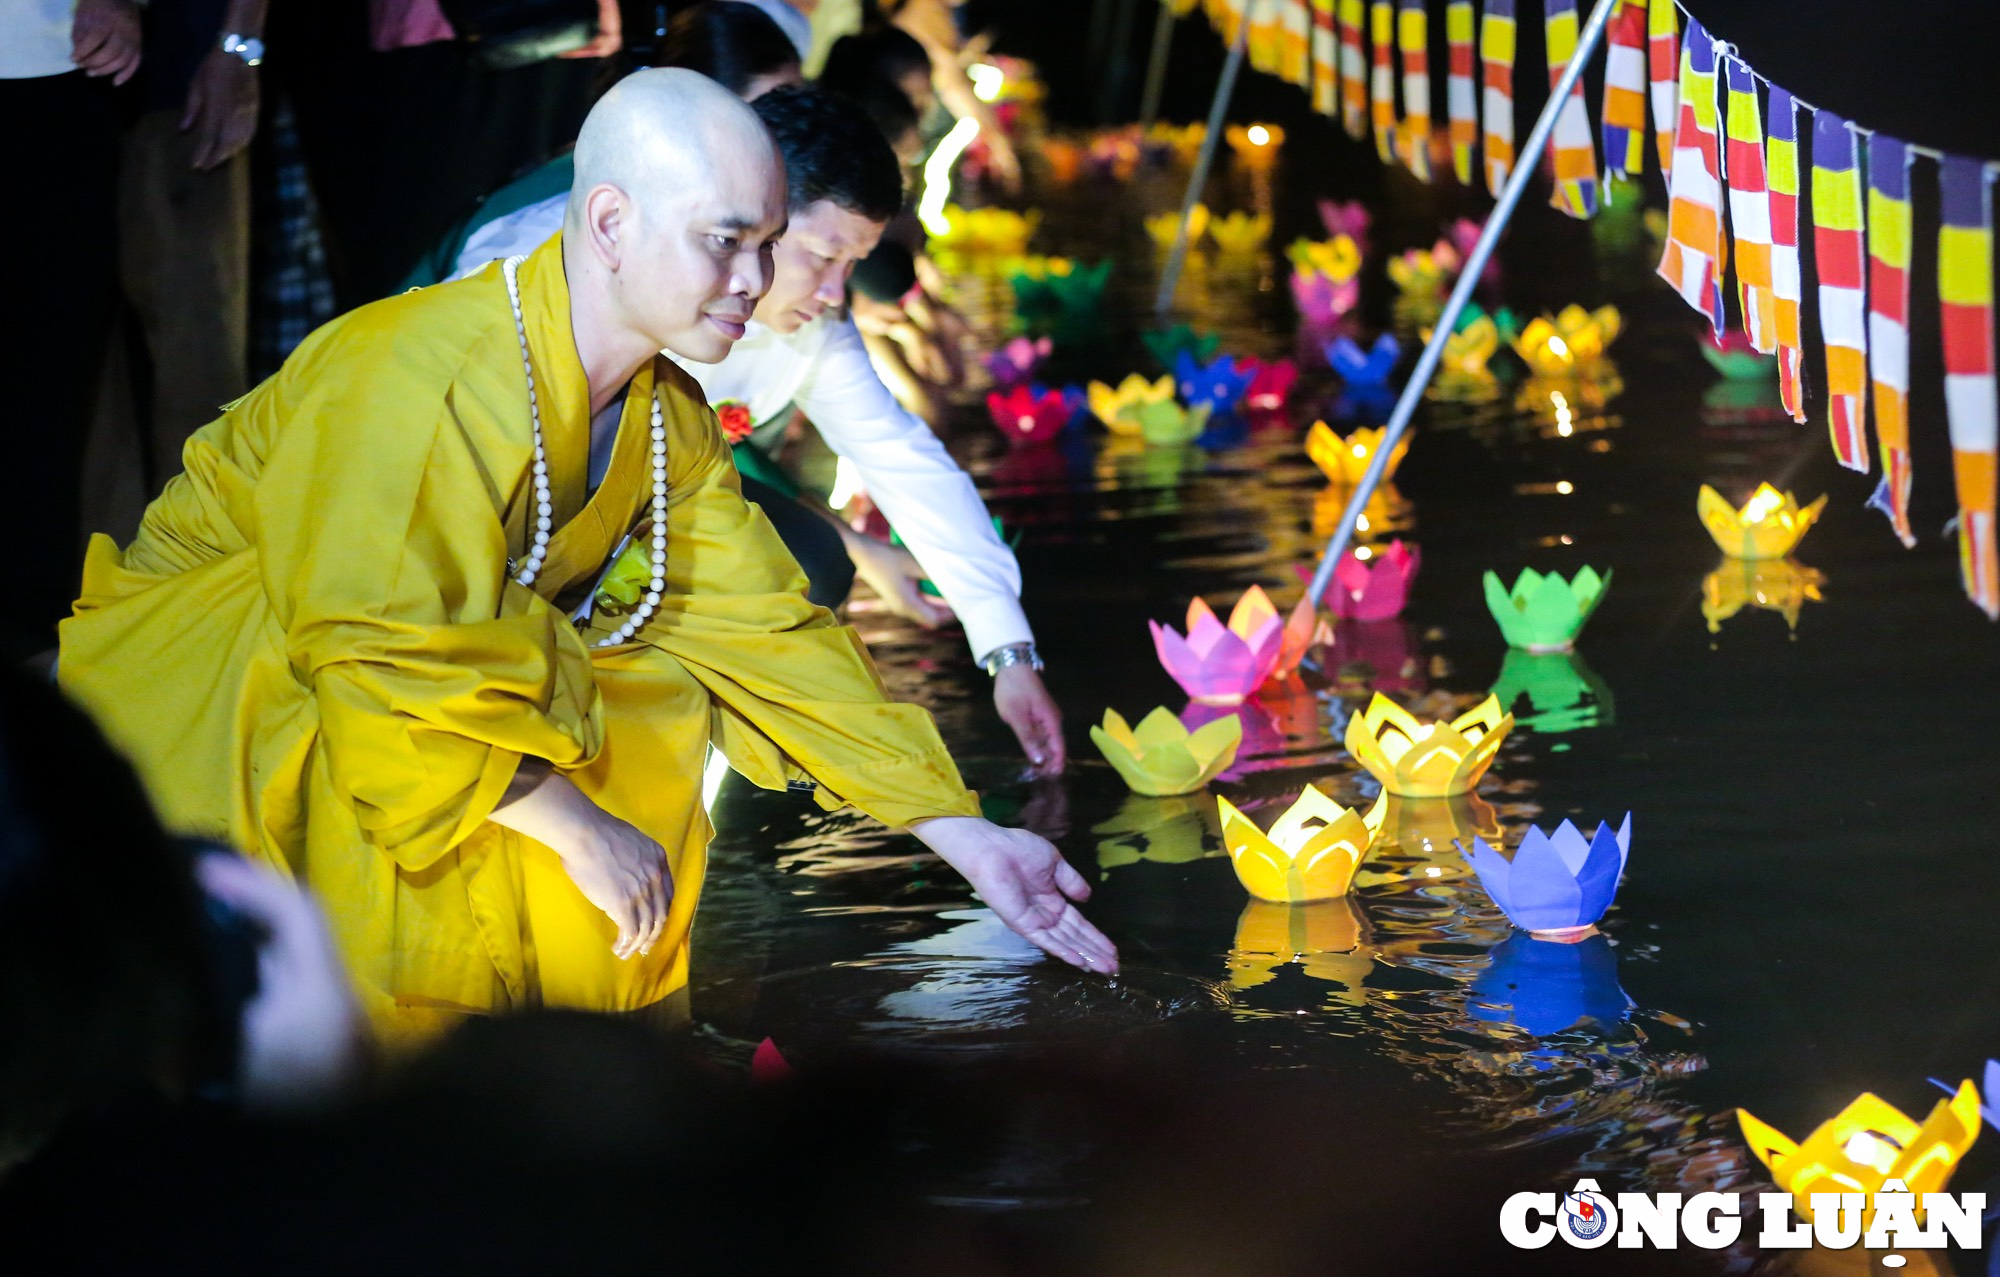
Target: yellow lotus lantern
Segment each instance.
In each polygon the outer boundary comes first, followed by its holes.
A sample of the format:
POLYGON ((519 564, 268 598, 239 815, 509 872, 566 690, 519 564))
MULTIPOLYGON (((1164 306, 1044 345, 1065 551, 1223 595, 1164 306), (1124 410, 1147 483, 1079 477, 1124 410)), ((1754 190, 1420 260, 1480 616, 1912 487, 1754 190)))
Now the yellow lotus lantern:
POLYGON ((1896 1108, 1871 1093, 1863 1093, 1799 1144, 1742 1109, 1736 1111, 1745 1141, 1782 1189, 1792 1194, 1794 1211, 1809 1222, 1812 1218, 1812 1193, 1856 1193, 1868 1195, 1867 1219, 1874 1215, 1874 1196, 1888 1180, 1899 1180, 1912 1195, 1940 1192, 1980 1131, 1980 1094, 1968 1078, 1951 1097, 1938 1102, 1921 1126, 1896 1108))
POLYGON ((1040 212, 1021 213, 1001 208, 964 209, 950 204, 943 211, 949 228, 944 235, 933 237, 933 243, 940 248, 966 253, 1003 254, 1021 252, 1039 224, 1040 212))
POLYGON ((1590 312, 1573 303, 1553 317, 1539 316, 1527 324, 1513 339, 1513 348, 1536 376, 1560 377, 1584 372, 1604 356, 1605 351, 1621 332, 1622 319, 1616 307, 1607 305, 1590 312))
POLYGON ((1304 272, 1315 272, 1335 282, 1344 282, 1354 277, 1362 263, 1362 255, 1357 242, 1352 235, 1340 234, 1322 242, 1300 238, 1287 247, 1286 254, 1295 269, 1304 272))
POLYGON ((1704 578, 1701 610, 1711 633, 1719 633, 1722 623, 1746 608, 1775 612, 1784 617, 1789 629, 1795 629, 1805 602, 1822 600, 1823 573, 1789 558, 1756 560, 1727 557, 1704 578))
POLYGON ((1186 794, 1198 790, 1233 763, 1241 740, 1241 720, 1233 714, 1218 718, 1191 732, 1171 711, 1159 706, 1146 715, 1134 729, 1114 710, 1106 709, 1102 725, 1090 728, 1091 739, 1131 789, 1140 794, 1157 797, 1186 794))
POLYGON ((1762 483, 1740 510, 1732 507, 1716 490, 1705 484, 1698 495, 1698 514, 1723 554, 1746 560, 1778 559, 1788 555, 1818 518, 1828 498, 1823 495, 1809 506, 1801 508, 1792 493, 1781 492, 1768 483, 1762 483))
MULTIPOLYGON (((1335 486, 1350 488, 1357 486, 1381 445, 1387 427, 1357 428, 1343 438, 1320 420, 1313 425, 1304 443, 1308 456, 1335 486)), ((1409 448, 1407 433, 1394 445, 1382 474, 1383 482, 1391 479, 1409 448)))
POLYGON ((1239 210, 1214 220, 1209 226, 1209 233, 1219 250, 1225 253, 1241 254, 1253 252, 1268 240, 1272 227, 1272 219, 1269 213, 1250 214, 1239 210))
MULTIPOLYGON (((1164 144, 1173 150, 1177 158, 1183 162, 1190 162, 1196 157, 1206 136, 1206 127, 1204 123, 1197 122, 1182 126, 1160 123, 1154 125, 1145 133, 1148 140, 1164 144)), ((1183 12, 1193 5, 1189 3, 1178 6, 1183 12)))
POLYGON ((1375 966, 1365 917, 1350 897, 1293 905, 1252 899, 1239 919, 1228 963, 1230 984, 1237 990, 1249 990, 1271 981, 1284 966, 1296 964, 1309 977, 1339 987, 1338 1000, 1357 1005, 1366 997, 1361 984, 1375 966))
MULTIPOLYGON (((1171 248, 1177 237, 1181 220, 1178 212, 1164 212, 1144 218, 1145 229, 1156 245, 1162 248, 1171 248)), ((1188 218, 1187 242, 1191 245, 1199 241, 1207 230, 1210 222, 1210 212, 1206 205, 1198 203, 1191 208, 1188 218)))
POLYGON ((1380 820, 1380 803, 1365 816, 1338 804, 1309 784, 1301 796, 1266 833, 1224 798, 1217 797, 1225 843, 1240 881, 1258 899, 1284 903, 1301 903, 1343 896, 1374 841, 1380 820))
POLYGON ((1385 792, 1406 798, 1441 797, 1471 792, 1491 765, 1514 722, 1493 696, 1449 722, 1422 723, 1394 702, 1377 692, 1364 712, 1349 718, 1345 741, 1348 752, 1380 782, 1385 792))
POLYGON ((1170 374, 1151 382, 1135 372, 1113 387, 1103 382, 1091 381, 1086 388, 1087 401, 1092 414, 1111 431, 1119 435, 1140 436, 1143 432, 1141 413, 1149 405, 1172 401, 1175 393, 1175 380, 1170 374))
MULTIPOLYGON (((1491 358, 1498 351, 1501 339, 1497 323, 1489 316, 1481 313, 1447 336, 1441 355, 1439 369, 1428 391, 1432 397, 1456 402, 1478 402, 1496 397, 1499 389, 1497 379, 1487 366, 1491 358)), ((1426 329, 1423 335, 1427 342, 1433 334, 1426 329)))
POLYGON ((1230 125, 1225 132, 1225 139, 1235 154, 1238 163, 1253 171, 1268 170, 1275 165, 1278 153, 1285 139, 1285 131, 1277 125, 1260 123, 1246 126, 1230 125))

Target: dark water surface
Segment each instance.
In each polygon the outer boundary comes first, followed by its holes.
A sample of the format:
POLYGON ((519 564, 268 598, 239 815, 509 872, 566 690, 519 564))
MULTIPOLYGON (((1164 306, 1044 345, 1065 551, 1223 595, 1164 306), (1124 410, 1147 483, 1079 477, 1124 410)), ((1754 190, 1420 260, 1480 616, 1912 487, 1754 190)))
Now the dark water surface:
MULTIPOLYGON (((1935 1099, 1926 1077, 1971 1077, 2000 1046, 1993 792, 2000 635, 1958 592, 1934 343, 1917 332, 1918 550, 1904 551, 1865 501, 1874 484, 1831 463, 1819 398, 1809 427, 1789 422, 1770 387, 1724 386, 1697 354, 1694 316, 1651 277, 1647 236, 1570 224, 1532 197, 1504 251, 1502 301, 1527 315, 1573 302, 1622 306, 1627 328, 1611 350, 1623 389, 1559 422, 1516 405, 1517 384, 1488 406, 1431 405, 1396 484, 1423 565, 1405 621, 1351 636, 1303 686, 1248 706, 1247 759, 1212 790, 1268 820, 1309 781, 1352 806, 1376 791, 1337 743, 1370 680, 1434 714, 1471 705, 1499 682, 1517 690, 1518 726, 1477 797, 1392 812, 1396 843, 1364 868, 1351 898, 1295 910, 1249 902, 1221 849, 1213 799, 1133 797, 1085 736, 1108 705, 1129 718, 1186 701, 1155 662, 1145 621, 1179 621, 1194 595, 1222 605, 1255 582, 1289 605, 1330 497, 1297 441, 1339 389, 1322 367, 1307 369, 1286 427, 1213 451, 1124 448, 1094 431, 1047 458, 1010 455, 973 403, 951 425, 951 440, 1020 544, 1031 611, 1076 763, 1060 782, 1030 785, 957 631, 929 635, 859 603, 853 613, 896 694, 932 707, 993 818, 1047 833, 1097 887, 1089 913, 1120 945, 1128 970, 1113 983, 1068 972, 1012 937, 913 839, 732 780, 725 786, 693 967, 696 1016, 725 1050, 772 1036, 801 1070, 879 1056, 972 1079, 982 1114, 918 1097, 898 1115, 933 1201, 997 1211, 996 1234, 1059 1270, 1202 1271, 1503 1271, 1493 1214, 1508 1192, 1567 1188, 1580 1173, 1616 1189, 1758 1191, 1764 1174, 1736 1137, 1737 1105, 1799 1137, 1865 1089, 1920 1115, 1935 1099), (1451 837, 1623 817, 1635 828, 1626 882, 1599 939, 1561 948, 1513 932, 1450 848, 1451 837), (1711 627, 1702 610, 1704 576, 1721 565, 1693 510, 1703 481, 1740 500, 1762 478, 1831 503, 1798 557, 1824 578, 1795 621, 1753 605, 1711 627), (1483 606, 1479 574, 1588 565, 1616 576, 1574 659, 1510 655, 1483 606)), ((1275 209, 1273 248, 1254 260, 1197 262, 1179 308, 1236 354, 1296 354, 1281 245, 1317 229, 1313 197, 1365 195, 1376 214, 1364 337, 1393 319, 1383 257, 1435 237, 1461 198, 1383 174, 1325 133, 1292 122, 1285 164, 1263 184, 1222 165, 1209 204, 1275 209)), ((1118 262, 1097 329, 1058 346, 1053 381, 1159 374, 1141 349, 1158 267, 1139 219, 1176 203, 1183 169, 1029 191, 1044 215, 1036 250, 1118 262)), ((971 274, 961 295, 984 332, 1008 331, 1006 284, 971 274)), ((2000 1169, 2000 1139, 1974 1150, 1954 1186, 1972 1190, 2000 1169)), ((1748 1271, 1758 1256, 1681 1254, 1684 1265, 1748 1271)), ((1642 1271, 1639 1256, 1606 1252, 1588 1271, 1642 1271)))

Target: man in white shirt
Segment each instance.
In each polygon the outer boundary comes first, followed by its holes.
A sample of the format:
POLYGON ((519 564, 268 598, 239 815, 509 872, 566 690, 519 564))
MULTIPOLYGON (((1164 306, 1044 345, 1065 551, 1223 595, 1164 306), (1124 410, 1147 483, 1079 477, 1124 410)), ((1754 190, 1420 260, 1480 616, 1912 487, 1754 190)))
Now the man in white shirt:
MULTIPOLYGON (((901 407, 876 375, 855 326, 839 312, 852 266, 871 251, 902 200, 901 171, 890 146, 860 108, 842 97, 810 88, 781 88, 762 95, 751 104, 775 140, 788 172, 790 222, 774 254, 774 281, 729 356, 718 364, 682 363, 701 385, 711 405, 742 404, 760 436, 779 433, 794 406, 805 411, 832 450, 852 463, 868 492, 956 613, 975 655, 995 679, 995 705, 1038 773, 1055 774, 1067 763, 1060 713, 1042 682, 1032 631, 1021 607, 1019 566, 996 532, 973 484, 924 423, 901 407)), ((481 268, 491 259, 531 250, 561 228, 564 202, 560 197, 524 207, 473 231, 457 263, 458 275, 481 268)), ((946 614, 927 617, 906 572, 888 588, 908 591, 898 610, 935 624, 946 614)))

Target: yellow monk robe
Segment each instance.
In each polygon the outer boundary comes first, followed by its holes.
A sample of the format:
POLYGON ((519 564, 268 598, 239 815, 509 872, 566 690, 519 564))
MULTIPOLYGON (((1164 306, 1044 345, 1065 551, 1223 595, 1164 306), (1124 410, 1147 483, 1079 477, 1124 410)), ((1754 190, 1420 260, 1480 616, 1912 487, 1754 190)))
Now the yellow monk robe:
POLYGON ((851 804, 890 825, 978 812, 926 711, 890 701, 859 637, 803 598, 804 577, 760 511, 743 500, 727 447, 695 383, 663 358, 637 372, 626 399, 608 475, 587 493, 588 392, 573 340, 558 236, 525 261, 518 275, 539 392, 557 532, 533 589, 512 582, 504 564, 521 553, 533 506, 531 422, 514 321, 498 265, 466 280, 378 302, 322 327, 267 381, 190 440, 184 465, 122 553, 104 536, 92 540, 76 614, 62 625, 60 679, 131 756, 172 828, 227 841, 310 885, 325 906, 371 1015, 392 1036, 422 1035, 461 1014, 548 1004, 620 1011, 650 1005, 685 985, 687 943, 711 833, 698 793, 708 743, 766 788, 811 776, 823 807, 851 804), (581 896, 547 847, 487 821, 524 756, 547 760, 603 806, 664 846, 676 885, 670 921, 653 955, 621 962, 610 953, 616 927, 581 896), (620 617, 578 633, 566 614, 650 503, 650 394, 657 379, 664 411, 670 490, 667 591, 638 642, 592 650, 620 617))

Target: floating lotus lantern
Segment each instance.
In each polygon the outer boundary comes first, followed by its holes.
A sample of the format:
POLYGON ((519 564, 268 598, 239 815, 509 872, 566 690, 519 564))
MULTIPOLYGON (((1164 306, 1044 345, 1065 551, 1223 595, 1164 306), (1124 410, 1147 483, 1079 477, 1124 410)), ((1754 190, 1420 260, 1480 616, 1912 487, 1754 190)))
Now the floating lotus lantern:
POLYGON ((1376 964, 1369 950, 1366 919, 1351 897, 1343 897, 1295 905, 1258 899, 1248 901, 1239 919, 1227 965, 1232 988, 1245 991, 1269 982, 1286 966, 1296 964, 1307 977, 1337 986, 1339 1000, 1358 1005, 1365 997, 1363 983, 1376 964))
POLYGON ((1317 241, 1302 238, 1292 242, 1286 249, 1286 257, 1297 271, 1317 273, 1342 282, 1353 279, 1357 276, 1362 260, 1362 253, 1355 238, 1345 235, 1339 235, 1327 240, 1317 241))
POLYGON ((1772 375, 1776 367, 1776 355, 1756 351, 1747 333, 1732 328, 1717 336, 1709 327, 1704 327, 1698 344, 1704 359, 1727 380, 1762 380, 1772 375))
POLYGON ((1871 1093, 1863 1093, 1799 1144, 1741 1108, 1737 1112, 1745 1142, 1767 1169, 1779 1187, 1792 1195, 1793 1210, 1807 1222, 1813 1219, 1813 1194, 1863 1194, 1863 1228, 1872 1222, 1879 1207, 1876 1196, 1889 1180, 1900 1181, 1918 1206, 1922 1194, 1941 1192, 1980 1131, 1980 1095, 1969 1078, 1949 1098, 1938 1102, 1921 1126, 1898 1109, 1871 1093))
POLYGON ((1552 835, 1530 826, 1510 861, 1480 837, 1475 837, 1469 849, 1461 847, 1491 899, 1514 924, 1539 939, 1570 943, 1589 935, 1613 901, 1629 854, 1631 825, 1629 812, 1616 831, 1603 821, 1587 840, 1570 820, 1563 821, 1552 835))
POLYGON ((1141 157, 1138 139, 1129 131, 1121 130, 1099 135, 1091 139, 1086 155, 1090 167, 1100 176, 1120 181, 1128 180, 1136 170, 1141 157))
POLYGON ((1090 412, 1110 430, 1117 434, 1136 435, 1140 433, 1138 414, 1146 405, 1171 401, 1174 396, 1174 378, 1167 376, 1151 381, 1135 373, 1129 375, 1115 387, 1096 381, 1089 382, 1086 393, 1090 412))
MULTIPOLYGON (((1144 218, 1145 229, 1156 245, 1163 249, 1171 248, 1178 237, 1181 219, 1178 212, 1164 212, 1144 218)), ((1201 239, 1210 224, 1210 211, 1204 204, 1196 203, 1188 214, 1187 243, 1192 246, 1201 239)))
POLYGON ((1267 834, 1224 798, 1217 797, 1224 841, 1238 877, 1248 892, 1259 899, 1293 904, 1343 897, 1374 841, 1380 818, 1380 804, 1365 816, 1342 806, 1308 784, 1299 799, 1281 815, 1267 834))
POLYGON ((1500 334, 1495 320, 1473 305, 1468 305, 1453 333, 1447 336, 1441 355, 1439 369, 1427 393, 1434 398, 1457 402, 1483 402, 1498 396, 1498 380, 1488 367, 1489 360, 1499 350, 1500 334))
POLYGON ((1390 260, 1387 265, 1387 273, 1406 301, 1434 301, 1439 299, 1461 267, 1462 259, 1450 243, 1441 239, 1430 249, 1411 249, 1390 260))
POLYGON ((1359 247, 1365 250, 1372 216, 1365 205, 1359 200, 1340 202, 1321 198, 1316 204, 1324 228, 1330 240, 1347 236, 1359 247))
POLYGON ((1566 377, 1588 373, 1621 331, 1621 318, 1617 308, 1608 305, 1591 312, 1572 304, 1554 316, 1538 316, 1511 339, 1514 349, 1534 375, 1545 377, 1566 377))
POLYGON ((1531 568, 1523 570, 1509 591, 1495 572, 1488 571, 1482 578, 1486 602, 1510 647, 1533 653, 1555 653, 1571 651, 1578 634, 1597 606, 1610 582, 1609 570, 1602 576, 1586 565, 1567 581, 1558 573, 1540 574, 1531 568))
POLYGON ((1283 358, 1275 361, 1259 364, 1244 393, 1243 406, 1253 413, 1276 413, 1285 409, 1298 378, 1298 367, 1291 359, 1283 358))
POLYGON ((1189 409, 1169 397, 1145 403, 1134 411, 1133 419, 1146 443, 1158 447, 1170 447, 1192 442, 1203 434, 1211 418, 1210 404, 1200 402, 1189 409))
POLYGON ((1082 265, 1061 257, 1026 257, 1008 277, 1015 293, 1017 308, 1025 314, 1045 314, 1055 312, 1077 314, 1094 310, 1100 300, 1112 266, 1108 258, 1092 266, 1082 265))
POLYGON ((1021 384, 1005 394, 996 391, 988 393, 987 404, 994 424, 1015 446, 1045 446, 1053 443, 1071 419, 1071 407, 1061 390, 1048 390, 1037 394, 1033 388, 1021 384))
POLYGON ((1789 629, 1795 630, 1802 608, 1807 601, 1821 601, 1825 575, 1790 558, 1753 560, 1726 556, 1721 564, 1704 578, 1701 610, 1711 633, 1719 633, 1722 623, 1747 607, 1775 612, 1783 616, 1789 629))
POLYGON ((1385 792, 1407 797, 1439 797, 1472 791, 1490 766, 1514 722, 1511 715, 1504 714, 1493 696, 1449 722, 1420 723, 1398 704, 1377 693, 1363 713, 1350 717, 1345 740, 1349 752, 1381 783, 1385 792))
POLYGON ((1131 793, 1113 816, 1091 828, 1097 837, 1097 858, 1100 869, 1105 871, 1143 861, 1161 864, 1184 864, 1222 853, 1219 822, 1214 803, 1205 795, 1153 797, 1131 793))
POLYGON ((1215 413, 1233 412, 1242 401, 1260 366, 1255 359, 1224 356, 1205 364, 1198 361, 1190 350, 1183 350, 1175 357, 1174 370, 1180 399, 1192 407, 1205 404, 1215 413))
POLYGON ((1226 627, 1203 600, 1197 597, 1188 609, 1186 637, 1168 626, 1149 621, 1158 657, 1168 673, 1194 701, 1212 705, 1238 704, 1269 679, 1283 652, 1283 624, 1267 602, 1262 610, 1239 600, 1226 627))
POLYGON ((1206 361, 1213 357, 1221 342, 1219 334, 1211 331, 1197 334, 1188 324, 1179 323, 1166 330, 1142 333, 1141 340, 1149 352, 1163 368, 1174 369, 1180 355, 1185 351, 1198 361, 1206 361))
POLYGON ((1330 367, 1350 390, 1385 387, 1401 355, 1401 346, 1393 335, 1384 333, 1365 351, 1350 337, 1342 335, 1325 346, 1324 353, 1330 367))
POLYGON ((1618 981, 1617 958, 1606 937, 1596 934, 1573 944, 1551 943, 1517 931, 1490 951, 1487 966, 1473 979, 1467 1011, 1477 1020, 1511 1024, 1538 1038, 1570 1029, 1589 1021, 1608 1029, 1622 1022, 1635 1006, 1618 981))
POLYGON ((1518 727, 1542 734, 1557 734, 1615 722, 1615 704, 1609 686, 1574 652, 1536 654, 1510 647, 1491 692, 1504 709, 1515 714, 1518 727), (1523 713, 1520 701, 1528 702, 1523 713))
MULTIPOLYGON (((1311 647, 1331 641, 1332 631, 1317 615, 1309 599, 1302 599, 1285 618, 1280 656, 1270 675, 1272 681, 1288 678, 1293 675, 1311 647)), ((1230 624, 1241 631, 1258 629, 1266 619, 1281 616, 1261 586, 1252 585, 1237 604, 1236 612, 1242 614, 1242 624, 1233 613, 1230 624)))
MULTIPOLYGON (((1374 622, 1399 616, 1407 602, 1409 590, 1422 560, 1419 550, 1397 539, 1379 553, 1362 546, 1337 564, 1321 601, 1337 617, 1374 622)), ((1300 578, 1309 584, 1313 571, 1301 564, 1294 567, 1300 578)))
MULTIPOLYGON (((1470 259, 1472 252, 1484 229, 1483 224, 1466 218, 1457 218, 1447 228, 1445 238, 1455 251, 1461 266, 1470 259)), ((1489 257, 1480 277, 1480 283, 1487 288, 1497 288, 1501 282, 1501 267, 1497 253, 1489 257)))
MULTIPOLYGON (((1306 453, 1333 485, 1342 488, 1352 488, 1358 484, 1380 447, 1386 428, 1357 428, 1343 438, 1323 422, 1315 422, 1305 440, 1306 453)), ((1397 441, 1382 472, 1383 483, 1392 478, 1408 450, 1409 440, 1407 434, 1397 441)))
POLYGON ((1206 126, 1198 121, 1184 126, 1156 123, 1147 130, 1145 136, 1148 141, 1167 148, 1182 162, 1189 162, 1194 159, 1206 137, 1206 126))
POLYGON ((1205 785, 1233 763, 1242 737, 1241 721, 1233 715, 1219 718, 1191 733, 1170 710, 1160 706, 1149 712, 1134 729, 1114 710, 1106 709, 1102 725, 1090 728, 1091 740, 1134 792, 1155 797, 1192 793, 1205 785))
POLYGON ((1238 211, 1213 219, 1209 227, 1209 234, 1220 251, 1227 254, 1245 254, 1253 252, 1265 244, 1271 234, 1272 220, 1270 213, 1251 214, 1238 211))
POLYGON ((1045 140, 1040 149, 1043 158, 1048 167, 1051 180, 1058 185, 1067 185, 1073 182, 1080 172, 1085 158, 1085 148, 1075 140, 1064 138, 1050 138, 1045 140))
POLYGON ((1013 338, 986 356, 985 364, 995 383, 1004 389, 1029 382, 1052 352, 1052 341, 1046 337, 1036 340, 1022 336, 1013 338))
POLYGON ((971 255, 1001 255, 1021 253, 1040 222, 1039 210, 1025 214, 1001 208, 965 209, 949 204, 942 212, 949 229, 944 235, 931 238, 935 248, 971 255))
POLYGON ((1803 509, 1790 492, 1781 492, 1768 483, 1761 483, 1741 510, 1734 508, 1713 488, 1704 484, 1698 496, 1698 512, 1705 527, 1725 555, 1746 560, 1778 559, 1788 555, 1818 518, 1827 500, 1824 495, 1803 509))
POLYGON ((1225 132, 1225 139, 1235 155, 1238 163, 1251 172, 1267 171, 1274 167, 1285 138, 1285 131, 1277 125, 1257 123, 1246 126, 1230 125, 1225 132))
POLYGON ((1358 275, 1339 282, 1316 271, 1295 270, 1288 281, 1295 304, 1305 325, 1310 328, 1328 329, 1355 307, 1359 299, 1359 284, 1358 275))

